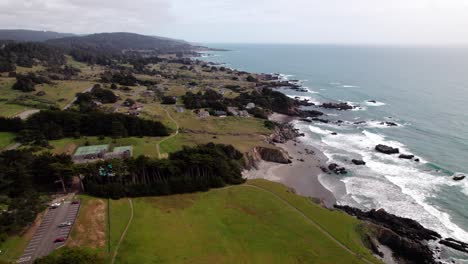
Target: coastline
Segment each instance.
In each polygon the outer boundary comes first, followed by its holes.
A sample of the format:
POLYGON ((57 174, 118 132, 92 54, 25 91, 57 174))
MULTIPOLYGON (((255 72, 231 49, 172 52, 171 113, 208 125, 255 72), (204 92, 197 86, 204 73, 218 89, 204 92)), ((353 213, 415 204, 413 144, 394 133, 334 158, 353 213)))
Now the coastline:
MULTIPOLYGON (((336 201, 335 195, 320 183, 319 176, 324 172, 320 169, 325 166, 328 159, 321 151, 314 147, 308 146, 301 142, 300 138, 296 138, 285 143, 275 143, 276 146, 286 151, 290 157, 292 163, 288 164, 281 164, 272 162, 262 161, 257 164, 257 168, 254 168, 248 171, 244 171, 244 177, 250 179, 261 178, 282 183, 291 188, 298 194, 304 196, 319 199, 322 205, 332 209, 336 201)), ((282 124, 291 122, 297 118, 275 113, 268 119, 282 124)))

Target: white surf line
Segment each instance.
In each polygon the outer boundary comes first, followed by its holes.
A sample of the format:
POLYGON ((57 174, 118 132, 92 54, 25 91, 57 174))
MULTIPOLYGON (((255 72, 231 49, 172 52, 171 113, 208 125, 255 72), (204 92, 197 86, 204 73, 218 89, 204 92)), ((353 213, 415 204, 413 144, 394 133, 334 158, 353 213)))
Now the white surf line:
POLYGON ((123 232, 115 249, 114 253, 112 257, 111 264, 114 264, 116 257, 118 253, 119 248, 122 242, 125 237, 129 227, 130 226, 133 219, 134 213, 133 204, 131 199, 129 197, 128 199, 131 210, 131 214, 128 222, 123 232))

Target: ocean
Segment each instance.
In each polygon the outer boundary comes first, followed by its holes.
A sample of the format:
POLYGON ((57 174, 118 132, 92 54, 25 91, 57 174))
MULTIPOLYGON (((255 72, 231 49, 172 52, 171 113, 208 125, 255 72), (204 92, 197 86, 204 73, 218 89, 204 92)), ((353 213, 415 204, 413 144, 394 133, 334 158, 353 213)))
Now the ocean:
POLYGON ((347 167, 351 172, 347 175, 320 175, 320 182, 334 193, 339 204, 345 204, 365 209, 382 208, 391 213, 416 220, 426 227, 435 230, 445 237, 452 237, 468 243, 468 178, 457 182, 452 179, 452 175, 468 173, 468 47, 409 47, 309 45, 225 44, 206 44, 210 47, 226 49, 230 51, 210 52, 203 60, 222 63, 229 67, 257 73, 280 73, 284 79, 300 81, 310 92, 298 92, 286 89, 281 91, 292 97, 300 96, 315 102, 345 101, 360 107, 352 111, 324 110, 330 120, 342 120, 341 125, 334 124, 297 122, 296 126, 306 134, 305 142, 321 149, 330 160, 347 167), (384 144, 399 148, 401 153, 416 155, 422 162, 400 159, 396 156, 376 153, 374 147, 378 144, 384 144), (356 166, 349 163, 351 158, 359 158, 367 162, 366 166, 356 166), (346 185, 346 195, 335 190, 337 180, 346 185), (396 122, 398 127, 388 126, 381 122, 396 122))

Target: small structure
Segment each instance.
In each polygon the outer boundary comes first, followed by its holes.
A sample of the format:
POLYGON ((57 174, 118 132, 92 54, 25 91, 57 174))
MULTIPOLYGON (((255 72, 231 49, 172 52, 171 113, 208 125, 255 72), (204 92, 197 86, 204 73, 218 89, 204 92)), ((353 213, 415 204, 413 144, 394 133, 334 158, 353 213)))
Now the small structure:
POLYGON ((199 118, 206 118, 210 116, 209 112, 203 109, 197 109, 193 112, 195 112, 199 118))
POLYGON ((253 103, 249 103, 244 107, 247 109, 251 109, 255 108, 255 104, 253 103))
POLYGON ((88 160, 98 159, 103 158, 106 153, 107 153, 109 149, 109 145, 95 145, 93 146, 83 146, 78 148, 72 158, 74 161, 78 162, 88 160))
POLYGON ((220 117, 226 117, 227 115, 228 114, 224 111, 222 111, 216 110, 215 112, 214 110, 214 115, 220 117))
POLYGON ((127 159, 133 156, 133 147, 131 146, 122 146, 118 147, 115 147, 112 152, 107 153, 104 155, 104 159, 127 159))
POLYGON ((143 105, 139 103, 136 103, 132 105, 129 107, 130 110, 139 111, 143 109, 143 105))
POLYGON ((239 112, 237 107, 227 107, 227 112, 233 115, 234 116, 239 116, 239 112))
POLYGON ((126 159, 132 157, 133 153, 133 146, 125 146, 115 147, 112 152, 109 152, 109 145, 95 145, 93 146, 83 146, 78 148, 72 158, 75 163, 79 163, 92 162, 97 160, 116 159, 126 159))
POLYGON ((250 113, 249 115, 248 111, 244 110, 240 110, 242 111, 239 111, 239 116, 242 117, 250 117, 250 113))

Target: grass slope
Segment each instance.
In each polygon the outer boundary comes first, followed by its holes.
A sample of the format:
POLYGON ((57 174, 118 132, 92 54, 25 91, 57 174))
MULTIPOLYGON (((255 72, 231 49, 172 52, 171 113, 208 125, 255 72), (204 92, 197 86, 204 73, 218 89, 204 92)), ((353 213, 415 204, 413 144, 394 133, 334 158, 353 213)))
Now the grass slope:
POLYGON ((4 132, 0 132, 0 150, 14 143, 14 141, 15 135, 12 133, 4 132))
MULTIPOLYGON (((267 191, 257 189, 251 186, 234 186, 229 188, 218 189, 203 193, 134 199, 135 214, 133 222, 119 250, 116 263, 364 263, 361 259, 345 251, 313 225, 308 220, 282 200, 267 191)), ((332 212, 313 204, 305 198, 295 195, 282 185, 263 181, 250 181, 249 184, 257 185, 272 191, 314 219, 318 218, 321 225, 340 241, 373 262, 378 263, 367 249, 363 247, 358 230, 359 222, 351 217, 338 212, 332 212), (326 220, 329 224, 321 221, 326 220)))

